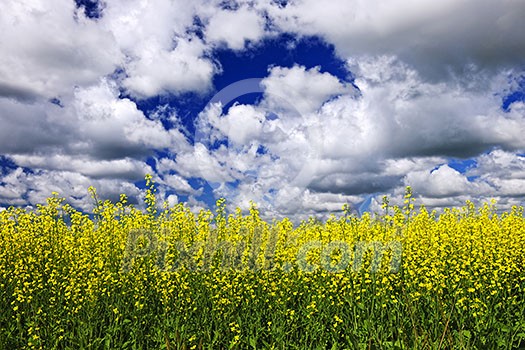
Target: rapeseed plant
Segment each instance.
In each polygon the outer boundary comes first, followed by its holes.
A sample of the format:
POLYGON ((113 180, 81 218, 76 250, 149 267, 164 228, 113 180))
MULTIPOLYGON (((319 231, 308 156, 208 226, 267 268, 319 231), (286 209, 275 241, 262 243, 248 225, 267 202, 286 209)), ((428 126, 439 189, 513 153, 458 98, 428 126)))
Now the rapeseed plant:
POLYGON ((203 210, 196 214, 183 204, 158 206, 152 177, 146 177, 146 211, 142 211, 129 204, 124 194, 117 203, 100 200, 94 188, 89 189, 95 203, 93 217, 75 210, 55 193, 34 211, 10 207, 0 215, 0 348, 59 349, 82 348, 340 348, 418 348, 425 349, 516 348, 525 345, 525 220, 521 206, 499 215, 493 202, 477 208, 471 201, 461 208, 448 209, 440 214, 421 208, 416 210, 411 190, 407 189, 403 208, 391 207, 387 198, 383 200, 383 214, 352 216, 347 205, 341 217, 332 216, 326 221, 308 220, 295 227, 289 219, 265 223, 254 203, 245 215, 240 209, 228 214, 224 200, 218 200, 215 212, 203 210))

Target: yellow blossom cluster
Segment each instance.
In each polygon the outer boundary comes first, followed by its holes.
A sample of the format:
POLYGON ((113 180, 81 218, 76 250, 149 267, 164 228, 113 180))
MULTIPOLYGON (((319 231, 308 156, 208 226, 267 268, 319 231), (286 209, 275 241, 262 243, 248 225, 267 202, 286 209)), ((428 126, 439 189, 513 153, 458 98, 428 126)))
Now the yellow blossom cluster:
POLYGON ((429 212, 423 207, 416 211, 408 189, 404 208, 391 207, 385 199, 382 214, 350 215, 347 207, 339 217, 334 215, 324 222, 312 219, 295 226, 289 219, 270 222, 263 221, 255 204, 246 214, 239 209, 228 214, 224 200, 219 200, 215 212, 205 210, 195 213, 182 203, 171 207, 157 205, 154 183, 148 177, 145 211, 138 210, 122 195, 119 202, 99 201, 95 189, 89 188, 96 205, 91 215, 75 210, 56 194, 34 211, 12 208, 0 212, 0 348, 62 349, 71 348, 356 348, 511 348, 525 345, 525 221, 522 208, 514 207, 509 212, 498 213, 493 202, 478 208, 472 203, 440 213, 429 212))

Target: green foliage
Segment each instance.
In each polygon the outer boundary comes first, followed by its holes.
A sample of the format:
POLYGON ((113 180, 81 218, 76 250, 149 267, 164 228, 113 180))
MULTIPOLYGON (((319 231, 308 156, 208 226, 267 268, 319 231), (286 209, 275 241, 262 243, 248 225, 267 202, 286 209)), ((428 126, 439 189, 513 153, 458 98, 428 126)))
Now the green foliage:
POLYGON ((238 210, 228 215, 224 199, 218 201, 215 213, 205 210, 195 214, 184 205, 158 207, 152 178, 148 176, 145 195, 146 213, 134 208, 123 194, 118 204, 99 200, 94 189, 90 189, 95 205, 95 220, 73 209, 55 194, 34 212, 11 207, 0 214, 0 349, 224 349, 228 348, 321 349, 509 349, 525 347, 525 224, 522 207, 497 216, 493 204, 477 208, 470 202, 463 208, 448 210, 438 216, 422 208, 416 212, 411 191, 408 187, 403 208, 391 207, 387 198, 383 200, 384 215, 354 217, 347 205, 341 218, 333 216, 325 222, 309 220, 296 227, 287 219, 266 223, 253 202, 248 214, 238 210))

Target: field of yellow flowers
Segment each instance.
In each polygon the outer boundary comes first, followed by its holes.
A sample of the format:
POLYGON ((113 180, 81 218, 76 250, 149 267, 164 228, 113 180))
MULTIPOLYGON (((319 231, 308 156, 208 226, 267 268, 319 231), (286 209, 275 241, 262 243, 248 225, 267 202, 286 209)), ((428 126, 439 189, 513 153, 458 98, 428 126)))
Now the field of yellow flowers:
POLYGON ((295 226, 287 219, 269 223, 262 220, 255 205, 244 215, 240 210, 227 214, 224 200, 219 200, 215 212, 204 210, 195 215, 183 204, 158 209, 154 186, 149 176, 146 197, 147 211, 141 211, 128 204, 123 194, 119 202, 99 201, 95 189, 90 190, 97 204, 93 216, 76 211, 55 194, 35 211, 12 208, 0 212, 0 349, 7 349, 431 349, 511 349, 525 347, 525 221, 522 207, 499 214, 491 203, 478 208, 471 203, 439 214, 415 208, 409 187, 403 208, 389 206, 385 198, 382 214, 354 217, 348 210, 323 222, 312 219, 295 226))

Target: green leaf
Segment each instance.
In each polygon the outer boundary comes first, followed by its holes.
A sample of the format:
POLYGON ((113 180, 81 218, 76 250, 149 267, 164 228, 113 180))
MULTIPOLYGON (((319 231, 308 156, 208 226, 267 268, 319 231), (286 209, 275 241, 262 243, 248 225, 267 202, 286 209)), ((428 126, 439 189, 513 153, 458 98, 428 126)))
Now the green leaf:
POLYGON ((460 333, 462 337, 469 339, 472 337, 470 336, 472 336, 470 331, 468 330, 462 330, 460 333))

